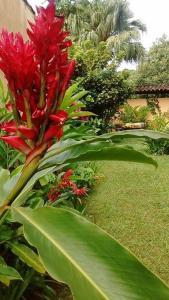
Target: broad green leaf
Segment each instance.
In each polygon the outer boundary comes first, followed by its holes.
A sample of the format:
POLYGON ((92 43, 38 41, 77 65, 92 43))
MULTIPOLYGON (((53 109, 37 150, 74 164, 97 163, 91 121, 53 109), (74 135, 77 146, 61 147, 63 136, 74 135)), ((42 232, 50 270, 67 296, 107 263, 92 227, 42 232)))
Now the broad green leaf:
POLYGON ((77 104, 66 109, 66 110, 68 113, 69 114, 70 114, 75 111, 79 109, 80 108, 85 107, 85 106, 82 102, 78 102, 78 104, 77 104))
POLYGON ((169 139, 169 134, 160 132, 158 132, 150 130, 138 129, 140 130, 132 130, 120 131, 112 133, 102 135, 97 138, 101 139, 110 139, 115 142, 116 141, 118 141, 118 139, 131 138, 137 139, 138 138, 151 138, 156 140, 157 139, 169 139))
POLYGON ((67 103, 67 101, 69 101, 73 95, 77 90, 79 83, 74 83, 76 84, 71 85, 66 91, 64 98, 60 107, 61 109, 68 106, 67 103))
POLYGON ((102 230, 79 215, 65 209, 44 207, 33 211, 29 208, 13 208, 13 217, 18 221, 24 225, 24 234, 29 243, 38 249, 39 254, 44 265, 49 274, 56 280, 67 283, 71 289, 75 300, 85 300, 89 299, 94 300, 151 300, 165 300, 169 299, 169 288, 157 277, 152 273, 125 248, 121 245, 109 235, 102 230))
MULTIPOLYGON (((129 131, 116 132, 99 136, 93 137, 87 140, 78 141, 71 139, 54 144, 48 151, 44 157, 40 162, 39 169, 49 166, 53 165, 56 163, 60 164, 62 160, 62 162, 68 161, 74 159, 80 160, 81 155, 92 151, 97 151, 98 153, 97 158, 98 160, 102 159, 101 152, 106 146, 106 149, 108 145, 102 144, 102 142, 110 142, 109 146, 113 147, 121 146, 124 144, 126 151, 126 156, 121 157, 120 161, 124 157, 124 160, 126 160, 128 153, 130 158, 129 160, 132 161, 131 157, 132 149, 126 148, 125 141, 127 139, 131 139, 144 138, 148 137, 154 139, 169 139, 169 134, 160 133, 148 130, 127 130, 129 131), (100 150, 100 154, 98 151, 100 150)), ((148 162, 148 157, 142 153, 138 157, 139 162, 141 162, 141 157, 146 159, 142 162, 148 162)), ((117 149, 117 152, 119 148, 112 150, 112 155, 117 149)), ((133 152, 135 158, 136 153, 137 152, 133 152)), ((149 163, 154 162, 150 159, 149 163)), ((88 159, 91 160, 91 159, 88 154, 88 159)), ((137 151, 138 155, 141 152, 137 151)), ((119 151, 122 153, 122 150, 119 151)), ((93 157, 94 152, 92 154, 93 157)), ((110 160, 113 158, 109 158, 110 160)), ((137 150, 132 150, 135 151, 137 150)), ((135 161, 137 160, 132 160, 135 161)))
POLYGON ((18 175, 18 172, 20 174, 24 166, 25 165, 19 165, 18 167, 14 169, 11 173, 11 177, 18 175))
POLYGON ((151 158, 142 153, 131 148, 132 149, 125 147, 117 146, 108 141, 103 141, 90 143, 84 142, 86 141, 80 142, 76 141, 76 143, 70 142, 70 146, 64 148, 52 150, 54 151, 51 153, 55 155, 44 157, 38 168, 52 167, 51 166, 62 164, 66 162, 68 163, 83 160, 87 161, 98 160, 108 160, 129 161, 147 163, 157 165, 155 161, 151 158))
POLYGON ((76 102, 86 95, 86 94, 89 92, 84 90, 82 91, 81 91, 74 95, 75 96, 67 97, 65 94, 65 97, 60 107, 61 109, 65 109, 70 106, 75 102, 76 102))
POLYGON ((38 272, 41 273, 45 273, 45 270, 43 266, 40 261, 38 256, 32 249, 25 245, 20 243, 9 243, 11 250, 15 255, 19 257, 19 259, 23 261, 26 264, 34 269, 38 272))
POLYGON ((93 113, 88 111, 81 111, 77 112, 73 112, 69 114, 70 119, 71 118, 76 117, 84 117, 91 116, 95 116, 97 115, 93 113))
POLYGON ((0 206, 2 206, 6 198, 15 185, 18 180, 20 176, 20 173, 17 173, 17 175, 11 177, 9 171, 4 169, 1 169, 0 172, 0 183, 1 181, 0 188, 0 206))
POLYGON ((43 160, 50 156, 55 155, 59 152, 61 152, 67 148, 74 146, 72 145, 81 144, 90 144, 94 142, 103 141, 111 141, 115 144, 122 144, 124 139, 138 139, 143 138, 162 139, 169 139, 169 134, 162 133, 149 130, 126 130, 128 131, 112 132, 114 133, 105 134, 98 136, 91 137, 87 140, 78 141, 71 139, 65 140, 67 141, 62 141, 51 146, 48 150, 43 160))
POLYGON ((44 201, 41 197, 37 197, 35 196, 32 200, 31 198, 32 201, 29 200, 29 206, 34 209, 37 208, 43 207, 44 205, 44 201))
MULTIPOLYGON (((9 286, 10 282, 9 278, 3 275, 0 275, 0 282, 4 283, 6 286, 9 286)), ((3 257, 1 255, 0 257, 0 264, 5 265, 7 265, 3 257)))
POLYGON ((14 231, 11 227, 5 224, 2 224, 0 227, 0 243, 2 243, 6 241, 7 240, 11 239, 13 237, 14 231))
POLYGON ((6 265, 2 263, 0 263, 0 276, 1 278, 5 278, 9 280, 22 280, 22 278, 18 272, 12 267, 6 265))
POLYGON ((10 174, 9 170, 4 169, 0 169, 0 177, 1 187, 5 184, 8 179, 9 181, 10 175, 10 174))

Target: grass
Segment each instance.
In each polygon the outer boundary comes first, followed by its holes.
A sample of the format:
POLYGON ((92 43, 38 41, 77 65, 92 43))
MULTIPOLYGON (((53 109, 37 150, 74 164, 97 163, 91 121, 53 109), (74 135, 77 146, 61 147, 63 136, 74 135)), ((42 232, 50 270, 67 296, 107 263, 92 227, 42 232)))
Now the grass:
POLYGON ((165 282, 169 284, 169 200, 169 156, 162 156, 154 158, 158 161, 159 166, 157 170, 153 166, 133 163, 111 162, 101 162, 97 163, 99 172, 104 177, 99 180, 95 191, 91 197, 87 209, 92 220, 122 243, 143 261, 146 266, 160 276, 165 282))

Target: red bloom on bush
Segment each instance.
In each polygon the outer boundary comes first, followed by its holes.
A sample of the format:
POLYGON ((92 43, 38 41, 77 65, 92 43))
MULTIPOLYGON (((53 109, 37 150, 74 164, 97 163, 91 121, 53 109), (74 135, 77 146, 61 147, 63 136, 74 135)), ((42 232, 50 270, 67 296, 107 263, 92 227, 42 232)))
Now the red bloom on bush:
POLYGON ((64 181, 65 180, 69 178, 69 177, 73 175, 73 171, 74 170, 71 169, 67 170, 63 176, 64 181))
POLYGON ((76 186, 74 186, 73 189, 73 193, 78 196, 81 197, 81 196, 85 196, 86 195, 88 190, 87 189, 86 187, 79 188, 76 186))
POLYGON ((52 188, 48 194, 48 200, 52 202, 56 201, 57 199, 66 188, 70 188, 70 192, 71 190, 73 194, 79 197, 82 197, 86 195, 88 190, 86 187, 78 188, 76 184, 76 183, 69 179, 69 177, 73 175, 73 171, 74 170, 70 169, 66 171, 62 177, 61 181, 58 186, 57 188, 52 188))
POLYGON ((55 202, 60 195, 60 191, 59 193, 55 188, 53 188, 49 191, 48 196, 48 200, 51 202, 55 202))
POLYGON ((49 4, 46 9, 42 7, 38 9, 38 13, 35 19, 35 23, 30 23, 30 29, 27 30, 30 41, 25 42, 20 34, 9 33, 3 29, 0 35, 0 68, 3 72, 8 82, 8 86, 10 91, 10 101, 7 106, 13 110, 14 119, 12 123, 1 124, 1 129, 10 133, 11 137, 0 137, 5 141, 15 148, 28 155, 34 151, 41 145, 46 145, 50 144, 53 137, 60 139, 63 134, 63 126, 69 115, 64 111, 58 110, 74 70, 75 60, 69 61, 68 56, 68 49, 71 45, 71 41, 67 40, 69 33, 63 30, 64 22, 64 16, 55 16, 55 0, 49 0, 49 4))

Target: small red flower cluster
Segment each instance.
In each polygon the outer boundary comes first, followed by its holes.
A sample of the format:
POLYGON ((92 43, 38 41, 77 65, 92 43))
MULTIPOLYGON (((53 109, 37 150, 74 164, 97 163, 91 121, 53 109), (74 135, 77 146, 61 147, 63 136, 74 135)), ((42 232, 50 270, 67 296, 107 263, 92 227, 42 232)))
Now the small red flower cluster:
POLYGON ((46 9, 42 7, 38 9, 38 13, 35 19, 35 23, 29 23, 31 27, 27 31, 30 40, 25 42, 19 33, 15 34, 2 30, 0 37, 0 68, 4 74, 7 80, 10 93, 10 100, 6 107, 13 110, 14 120, 0 125, 1 130, 8 132, 9 136, 3 136, 0 138, 13 147, 28 155, 38 147, 42 145, 50 143, 52 138, 55 137, 59 140, 63 134, 62 129, 64 122, 68 119, 68 114, 64 111, 58 110, 60 106, 74 70, 75 60, 69 61, 68 56, 68 49, 71 45, 71 41, 66 39, 69 33, 63 30, 64 21, 64 17, 60 16, 55 16, 55 0, 50 0, 46 9))
POLYGON ((48 196, 49 201, 54 203, 61 194, 65 188, 70 188, 73 194, 79 197, 82 197, 86 195, 87 193, 87 189, 86 187, 80 188, 78 188, 76 184, 68 178, 73 175, 73 171, 72 169, 68 169, 70 170, 66 171, 62 178, 62 179, 57 188, 53 188, 49 191, 48 196))

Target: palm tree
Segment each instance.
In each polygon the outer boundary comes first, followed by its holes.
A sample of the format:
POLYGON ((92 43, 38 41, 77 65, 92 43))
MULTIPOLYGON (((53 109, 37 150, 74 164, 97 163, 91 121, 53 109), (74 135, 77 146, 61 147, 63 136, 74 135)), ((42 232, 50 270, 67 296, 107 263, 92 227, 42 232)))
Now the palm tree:
POLYGON ((129 61, 133 60, 137 60, 144 54, 144 49, 140 42, 141 31, 142 32, 146 31, 146 27, 140 20, 136 20, 133 18, 133 14, 130 9, 128 1, 124 0, 95 0, 91 1, 87 0, 78 0, 74 1, 68 0, 59 0, 58 4, 61 12, 65 13, 67 27, 70 31, 74 40, 80 43, 85 40, 92 40, 96 44, 101 41, 105 41, 110 49, 116 54, 120 52, 123 53, 124 59, 129 61))

